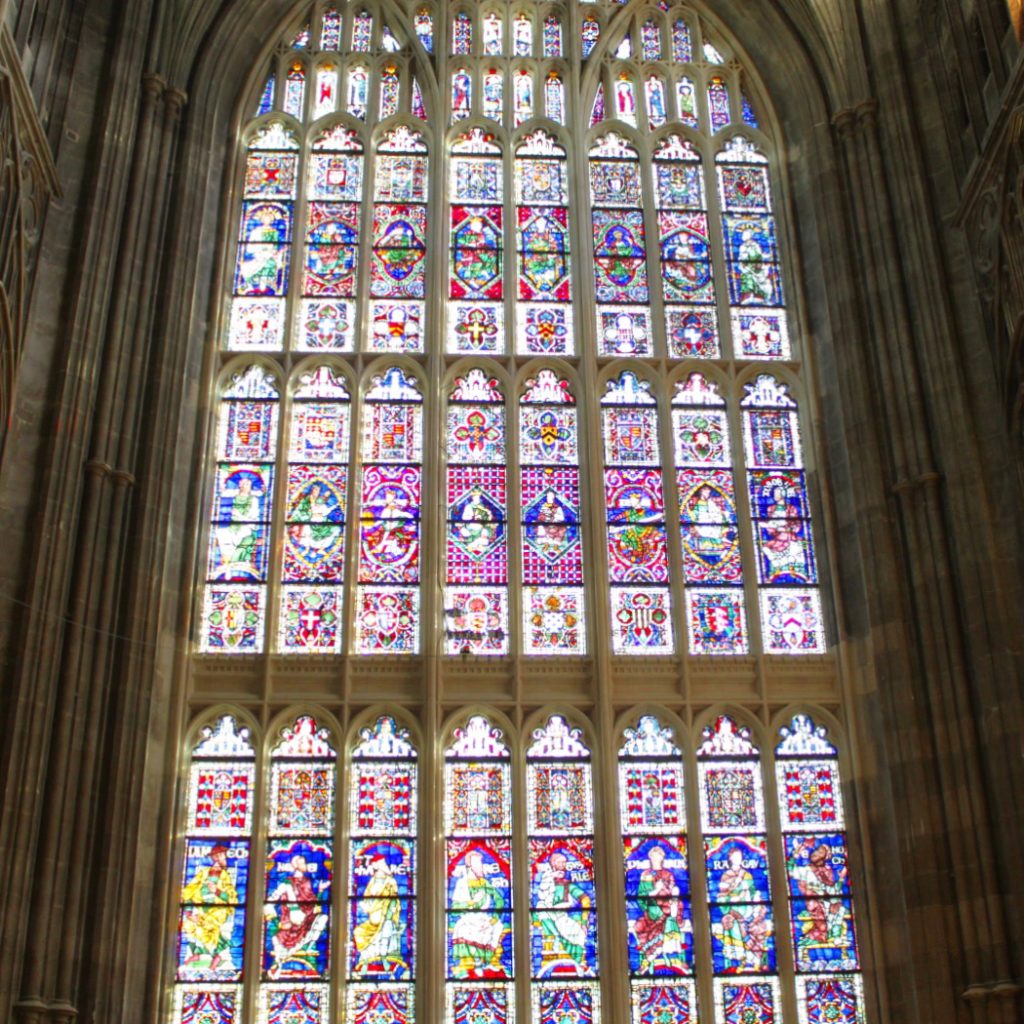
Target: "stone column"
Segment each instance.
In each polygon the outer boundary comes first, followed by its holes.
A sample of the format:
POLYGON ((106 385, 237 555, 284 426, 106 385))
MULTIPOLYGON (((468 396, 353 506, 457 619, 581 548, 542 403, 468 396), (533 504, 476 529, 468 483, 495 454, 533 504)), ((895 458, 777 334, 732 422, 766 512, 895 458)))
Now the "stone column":
MULTIPOLYGON (((987 790, 979 757, 967 660, 964 653, 948 522, 944 510, 943 480, 936 463, 919 355, 918 326, 910 313, 903 268, 912 260, 896 231, 889 173, 880 153, 876 101, 870 100, 838 113, 833 120, 846 178, 846 200, 864 329, 856 341, 866 347, 876 414, 883 423, 887 465, 902 544, 893 584, 906 589, 913 631, 912 678, 891 680, 899 690, 882 693, 892 734, 893 775, 923 778, 927 787, 915 808, 904 807, 904 843, 913 842, 907 863, 910 870, 932 860, 935 874, 921 881, 944 891, 916 892, 909 916, 918 925, 921 945, 910 954, 919 964, 920 977, 933 979, 932 993, 919 992, 923 1007, 932 998, 932 1014, 942 1013, 942 994, 936 986, 936 950, 959 968, 954 980, 967 979, 967 992, 1003 990, 1010 975, 1005 914, 994 894, 998 884, 998 863, 992 837, 987 790), (907 720, 908 701, 913 707, 912 719, 907 720)), ((988 998, 971 1001, 985 1010, 973 1020, 1001 1024, 1008 1020, 988 998)), ((944 1016, 931 1019, 956 1020, 958 1007, 948 1004, 944 1016)))
MULTIPOLYGON (((122 594, 142 395, 149 365, 152 297, 159 270, 159 243, 166 216, 166 195, 181 102, 180 93, 169 94, 159 76, 143 77, 128 196, 125 206, 101 369, 92 442, 73 553, 70 611, 55 704, 56 713, 44 793, 37 868, 30 891, 33 924, 28 934, 19 1018, 57 1023, 71 1020, 77 1012, 84 964, 93 965, 94 950, 105 948, 94 927, 105 915, 97 913, 97 866, 117 857, 101 824, 109 824, 109 792, 102 784, 112 721, 118 705, 113 685, 120 626, 124 613, 122 594)), ((107 949, 119 949, 115 935, 106 939, 107 949)), ((114 895, 113 902, 124 913, 128 906, 114 895)), ((122 835, 121 844, 132 843, 131 836, 122 835)), ((132 561, 132 572, 144 568, 132 561)))

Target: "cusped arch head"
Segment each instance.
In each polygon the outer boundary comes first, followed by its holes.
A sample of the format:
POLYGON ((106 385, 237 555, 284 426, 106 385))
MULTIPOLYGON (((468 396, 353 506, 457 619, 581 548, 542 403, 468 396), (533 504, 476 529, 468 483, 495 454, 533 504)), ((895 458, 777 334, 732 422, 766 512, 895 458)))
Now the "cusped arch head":
POLYGON ((850 756, 846 727, 833 712, 820 705, 804 702, 794 702, 777 711, 772 715, 770 727, 774 751, 783 739, 782 729, 792 730, 794 720, 800 716, 806 717, 817 728, 824 728, 826 742, 832 745, 837 752, 837 756, 841 759, 850 756))
POLYGON ((688 358, 675 364, 667 377, 668 390, 673 405, 700 404, 696 402, 690 403, 679 395, 680 388, 692 379, 694 374, 700 375, 717 393, 723 406, 727 405, 732 398, 732 382, 726 373, 719 367, 715 366, 707 360, 688 358))
MULTIPOLYGON (((642 391, 651 397, 659 409, 666 408, 669 397, 665 377, 658 373, 647 364, 637 359, 627 357, 617 359, 601 368, 598 377, 598 401, 602 406, 609 391, 609 386, 613 386, 620 382, 624 374, 631 374, 639 384, 642 391)), ((632 403, 625 402, 620 404, 628 405, 632 403)), ((642 402, 638 404, 649 404, 642 402)))
POLYGON ((773 738, 771 732, 760 718, 748 708, 726 702, 721 702, 706 708, 694 717, 691 733, 694 748, 700 756, 701 749, 709 734, 714 734, 718 722, 725 717, 733 723, 733 732, 742 738, 744 729, 749 731, 749 741, 757 751, 757 756, 763 759, 772 746, 773 738))
MULTIPOLYGON (((733 387, 736 398, 742 403, 746 400, 751 389, 756 389, 761 378, 768 377, 785 390, 780 392, 792 402, 794 410, 808 410, 808 397, 805 383, 789 366, 774 362, 757 362, 745 367, 737 374, 733 387)), ((801 427, 808 430, 811 418, 805 415, 801 419, 801 427)))
POLYGON ((329 353, 312 353, 301 358, 294 366, 288 380, 288 394, 294 399, 298 391, 309 383, 309 378, 321 367, 327 367, 333 376, 344 388, 348 395, 348 399, 338 396, 342 401, 351 401, 358 391, 356 375, 348 362, 341 356, 329 353))
POLYGON ((461 707, 446 718, 440 731, 440 751, 442 760, 448 757, 458 730, 464 730, 472 719, 482 718, 486 721, 490 730, 497 730, 500 734, 499 741, 507 748, 509 759, 514 759, 520 747, 520 737, 510 718, 502 711, 487 704, 474 702, 461 707))
POLYGON ((505 367, 496 364, 486 356, 467 355, 456 360, 447 370, 443 378, 442 391, 446 401, 451 401, 453 392, 459 380, 465 378, 472 370, 481 371, 488 382, 495 382, 504 404, 508 404, 510 397, 513 393, 512 378, 505 367))
POLYGON ((211 735, 216 735, 223 719, 227 718, 233 721, 235 734, 251 748, 251 754, 233 753, 225 753, 226 758, 238 757, 255 758, 257 751, 261 750, 263 733, 256 718, 248 709, 229 703, 221 703, 205 708, 194 716, 182 733, 183 766, 186 771, 199 746, 211 735))
POLYGON ((484 138, 500 151, 492 154, 484 154, 500 158, 506 152, 508 145, 508 134, 502 124, 481 115, 474 115, 467 118, 458 120, 447 129, 445 135, 445 147, 448 154, 453 154, 453 147, 460 142, 468 138, 476 131, 480 132, 484 138))
POLYGON ((521 402, 528 385, 543 370, 551 370, 559 380, 567 381, 569 393, 574 400, 574 407, 581 407, 582 382, 577 369, 566 360, 553 356, 545 356, 531 359, 519 368, 515 377, 514 392, 517 402, 521 402))
POLYGON ((543 737, 544 732, 555 719, 560 719, 562 724, 554 724, 554 730, 560 733, 564 732, 563 727, 576 737, 586 751, 581 757, 592 758, 597 750, 597 728, 581 709, 557 704, 548 704, 526 716, 522 730, 522 742, 528 759, 545 760, 547 755, 531 754, 531 750, 543 737))
POLYGON ((614 730, 616 756, 621 756, 622 749, 627 739, 627 730, 636 730, 641 727, 641 720, 653 718, 662 730, 668 729, 672 736, 666 739, 681 752, 670 756, 675 759, 686 757, 693 748, 689 728, 680 716, 663 705, 652 702, 642 702, 620 712, 615 721, 614 730))
POLYGON ((624 140, 635 153, 638 160, 646 146, 646 139, 644 133, 625 122, 612 118, 608 118, 606 113, 606 118, 587 130, 585 137, 585 153, 590 159, 595 157, 594 150, 607 136, 615 135, 624 140))
POLYGON ((339 127, 355 134, 363 148, 363 154, 368 152, 369 129, 366 122, 354 117, 346 111, 335 111, 318 118, 309 125, 305 132, 310 148, 315 147, 330 134, 332 130, 339 127))
POLYGON ((415 758, 420 761, 423 757, 425 739, 421 723, 405 708, 389 703, 379 703, 370 706, 353 716, 345 735, 344 753, 350 760, 356 749, 368 734, 372 735, 378 722, 384 719, 390 719, 399 730, 403 730, 408 736, 408 742, 415 753, 415 758))
POLYGON ((425 372, 416 361, 402 354, 382 355, 368 363, 363 372, 360 384, 360 392, 363 402, 366 402, 372 389, 385 382, 387 371, 393 368, 398 368, 407 382, 411 383, 417 391, 421 400, 425 400, 430 391, 428 387, 425 372))
POLYGON ((227 361, 216 375, 215 399, 220 400, 230 397, 226 394, 239 380, 247 375, 252 368, 257 368, 265 374, 263 381, 276 393, 265 396, 272 400, 280 400, 284 392, 284 377, 280 366, 268 356, 254 353, 240 353, 227 361))
POLYGON ((554 159, 570 159, 573 147, 572 140, 572 131, 565 126, 545 118, 535 118, 530 121, 516 127, 511 136, 511 149, 514 157, 529 155, 521 152, 530 137, 542 133, 550 138, 563 152, 553 154, 554 159))
POLYGON ((322 739, 334 753, 333 757, 325 751, 323 755, 309 754, 311 760, 321 757, 332 760, 341 754, 341 741, 344 734, 340 724, 335 715, 325 708, 313 702, 300 702, 280 711, 269 721, 262 745, 265 757, 273 757, 281 753, 281 748, 301 720, 312 719, 313 734, 318 741, 322 739))
POLYGON ((678 119, 668 120, 664 125, 650 131, 648 145, 652 160, 658 160, 661 148, 675 137, 691 145, 697 153, 703 166, 709 166, 713 161, 716 150, 709 145, 708 136, 697 128, 686 124, 678 119))
POLYGON ((240 133, 240 141, 245 149, 290 150, 298 151, 305 133, 305 129, 300 121, 287 113, 275 110, 251 119, 245 124, 240 133), (269 128, 272 134, 276 126, 281 132, 282 144, 257 145, 267 133, 269 128))

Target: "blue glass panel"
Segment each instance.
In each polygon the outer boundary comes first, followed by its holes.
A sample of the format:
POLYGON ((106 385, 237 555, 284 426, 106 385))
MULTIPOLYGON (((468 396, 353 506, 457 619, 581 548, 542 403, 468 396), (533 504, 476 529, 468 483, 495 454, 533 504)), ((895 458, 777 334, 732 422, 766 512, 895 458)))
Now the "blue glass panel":
POLYGON ((802 972, 858 970, 859 964, 851 903, 849 899, 831 898, 819 900, 793 900, 791 906, 792 927, 797 970, 802 972))
POLYGON ((845 895, 849 893, 846 840, 843 834, 786 835, 785 841, 790 892, 791 896, 834 895, 845 895))
POLYGON ((749 903, 768 900, 770 895, 766 844, 763 837, 728 836, 705 839, 705 850, 709 899, 713 902, 724 903, 749 903))
POLYGON ((410 840, 377 838, 351 841, 351 852, 350 895, 360 895, 366 892, 371 882, 382 883, 384 874, 389 875, 394 882, 395 894, 400 897, 410 896, 414 893, 415 873, 414 845, 410 840))
POLYGON ((628 896, 657 897, 673 893, 684 896, 689 895, 690 887, 685 838, 681 837, 655 837, 651 838, 628 838, 624 840, 625 870, 625 891, 628 896))
POLYGON ((767 904, 729 904, 710 907, 713 969, 716 975, 727 974, 767 973, 776 971, 776 959, 771 906, 767 904))
POLYGON ((241 978, 242 966, 249 849, 247 842, 225 843, 210 841, 190 840, 187 846, 181 902, 177 978, 182 981, 233 981, 241 978))
POLYGON ((751 470, 749 476, 751 515, 758 519, 781 518, 809 519, 810 513, 804 472, 800 470, 751 470))

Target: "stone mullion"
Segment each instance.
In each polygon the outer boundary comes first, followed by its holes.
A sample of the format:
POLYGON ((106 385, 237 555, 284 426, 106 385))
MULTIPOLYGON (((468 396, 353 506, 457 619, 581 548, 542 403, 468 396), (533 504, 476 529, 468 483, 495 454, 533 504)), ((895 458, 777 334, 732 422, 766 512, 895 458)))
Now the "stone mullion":
MULTIPOLYGON (((443 769, 439 738, 443 717, 443 645, 446 626, 443 578, 447 515, 441 448, 445 436, 446 406, 444 395, 446 323, 447 319, 446 284, 449 260, 447 187, 449 170, 445 125, 447 119, 439 114, 448 105, 441 102, 435 124, 423 126, 428 149, 427 279, 430 283, 424 302, 426 385, 424 389, 421 494, 437 496, 422 512, 420 523, 420 648, 424 687, 422 749, 420 753, 420 787, 418 853, 421 869, 416 884, 417 942, 415 978, 417 1019, 421 1024, 443 1019, 445 960, 445 917, 432 893, 445 889, 444 842, 437 842, 434 825, 436 786, 427 791, 424 780, 435 780, 443 769)), ((443 66, 443 48, 435 36, 439 63, 443 66)), ((444 4, 435 12, 440 23, 444 4)))
POLYGON ((884 269, 898 264, 891 209, 875 123, 875 105, 871 101, 835 118, 853 183, 853 222, 867 237, 868 258, 860 262, 867 272, 866 289, 882 301, 877 329, 865 333, 878 344, 872 364, 881 378, 880 392, 893 397, 888 409, 899 421, 889 427, 896 493, 903 527, 914 605, 923 628, 918 650, 930 705, 938 711, 931 723, 948 847, 957 890, 965 895, 954 912, 965 955, 968 992, 1008 977, 1004 918, 996 905, 971 895, 985 893, 986 880, 997 876, 981 779, 980 765, 970 751, 976 748, 973 734, 956 736, 957 722, 970 715, 960 681, 967 673, 959 634, 947 532, 937 491, 941 479, 932 464, 928 441, 929 427, 919 391, 919 369, 898 346, 884 343, 890 339, 911 339, 914 335, 903 299, 885 276, 884 269), (942 644, 927 642, 928 636, 945 638, 942 644))
POLYGON ((599 976, 602 995, 601 1020, 607 1024, 623 1024, 630 1020, 630 978, 626 929, 626 909, 623 878, 623 853, 616 808, 616 791, 618 783, 617 742, 611 680, 600 686, 594 711, 594 727, 597 740, 592 757, 594 784, 594 847, 596 866, 599 969, 599 976))

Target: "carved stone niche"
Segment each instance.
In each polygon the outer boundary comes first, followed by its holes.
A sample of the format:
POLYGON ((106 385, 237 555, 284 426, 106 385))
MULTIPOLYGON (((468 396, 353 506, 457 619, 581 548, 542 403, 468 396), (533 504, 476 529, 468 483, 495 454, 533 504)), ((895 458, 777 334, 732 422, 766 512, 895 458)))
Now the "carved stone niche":
POLYGON ((0 455, 3 448, 12 412, 18 368, 24 347, 28 304, 39 236, 47 203, 59 190, 55 166, 9 31, 4 26, 0 31, 0 455))

